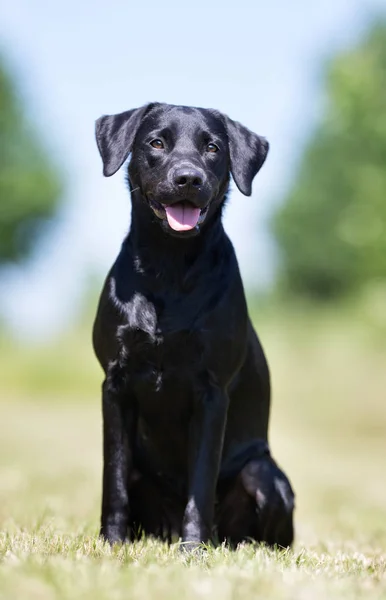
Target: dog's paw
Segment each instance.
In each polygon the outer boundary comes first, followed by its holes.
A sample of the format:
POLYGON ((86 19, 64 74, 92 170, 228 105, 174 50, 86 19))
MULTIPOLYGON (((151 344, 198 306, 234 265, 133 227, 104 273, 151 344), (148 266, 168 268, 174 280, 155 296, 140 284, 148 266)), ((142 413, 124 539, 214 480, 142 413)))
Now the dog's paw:
POLYGON ((277 545, 283 547, 291 546, 294 537, 293 516, 295 501, 295 496, 288 478, 279 468, 270 456, 250 461, 242 470, 241 477, 246 492, 256 500, 256 514, 259 522, 260 540, 270 545, 277 545))
POLYGON ((111 546, 115 544, 123 544, 127 539, 127 517, 124 515, 115 515, 110 517, 102 519, 102 522, 100 530, 100 537, 104 540, 108 542, 111 546))

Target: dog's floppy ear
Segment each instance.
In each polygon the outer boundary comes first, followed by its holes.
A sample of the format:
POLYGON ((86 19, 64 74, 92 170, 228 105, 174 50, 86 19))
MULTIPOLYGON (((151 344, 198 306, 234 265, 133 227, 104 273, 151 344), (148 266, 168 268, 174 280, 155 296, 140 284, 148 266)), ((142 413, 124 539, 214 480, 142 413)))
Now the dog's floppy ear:
POLYGON ((244 126, 224 115, 226 128, 228 136, 230 157, 231 171, 234 180, 240 192, 247 196, 251 195, 253 179, 262 166, 266 158, 269 147, 268 141, 264 138, 252 132, 244 126))
POLYGON ((96 121, 95 132, 98 147, 103 163, 103 174, 107 177, 111 176, 116 173, 128 157, 133 145, 136 134, 143 118, 152 105, 148 104, 145 106, 114 115, 106 115, 101 117, 96 121))

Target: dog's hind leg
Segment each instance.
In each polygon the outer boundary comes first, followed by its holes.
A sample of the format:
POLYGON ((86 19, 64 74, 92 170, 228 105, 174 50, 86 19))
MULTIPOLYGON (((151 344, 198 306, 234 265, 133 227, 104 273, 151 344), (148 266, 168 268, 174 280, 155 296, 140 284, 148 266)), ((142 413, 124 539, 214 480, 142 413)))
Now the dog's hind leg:
POLYGON ((293 523, 294 495, 290 484, 287 478, 270 456, 259 459, 250 460, 235 478, 220 482, 218 490, 218 502, 216 520, 218 537, 220 542, 225 541, 234 546, 243 541, 251 541, 264 542, 272 546, 288 547, 292 544, 294 533, 293 523))

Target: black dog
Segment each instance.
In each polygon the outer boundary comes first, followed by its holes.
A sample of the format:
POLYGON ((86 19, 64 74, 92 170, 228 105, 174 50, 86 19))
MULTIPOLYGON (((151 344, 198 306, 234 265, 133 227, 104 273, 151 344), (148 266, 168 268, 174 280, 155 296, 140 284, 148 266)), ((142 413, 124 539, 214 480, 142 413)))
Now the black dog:
POLYGON ((270 383, 266 359, 248 316, 243 287, 234 250, 223 228, 221 217, 231 173, 240 192, 250 196, 252 180, 266 159, 268 142, 217 111, 154 103, 122 114, 101 117, 96 124, 96 137, 106 176, 112 176, 132 153, 127 175, 132 197, 132 226, 119 255, 108 276, 101 297, 93 333, 94 349, 105 373, 103 387, 104 459, 101 534, 111 543, 135 538, 143 532, 169 541, 176 534, 190 547, 214 538, 234 544, 250 538, 286 547, 292 544, 294 496, 289 481, 270 455, 267 439, 270 402, 270 383))

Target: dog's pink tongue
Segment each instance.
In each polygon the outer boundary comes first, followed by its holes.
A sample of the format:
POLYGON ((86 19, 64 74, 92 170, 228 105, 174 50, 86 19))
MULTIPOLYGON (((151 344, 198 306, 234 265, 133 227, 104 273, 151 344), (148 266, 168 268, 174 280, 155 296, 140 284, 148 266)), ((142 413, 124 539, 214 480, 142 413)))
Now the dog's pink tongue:
POLYGON ((171 206, 165 206, 165 209, 168 222, 171 228, 177 231, 191 230, 196 226, 200 216, 200 209, 181 202, 182 203, 177 203, 171 206))

